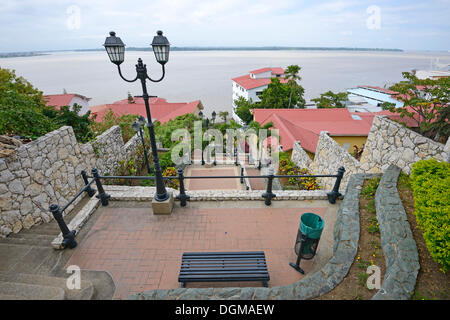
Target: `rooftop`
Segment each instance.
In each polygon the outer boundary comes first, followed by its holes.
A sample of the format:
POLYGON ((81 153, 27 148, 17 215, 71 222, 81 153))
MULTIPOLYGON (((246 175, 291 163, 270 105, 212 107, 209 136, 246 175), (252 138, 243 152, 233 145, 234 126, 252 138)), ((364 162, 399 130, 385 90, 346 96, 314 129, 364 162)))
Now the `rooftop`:
POLYGON ((345 108, 336 108, 334 109, 254 109, 254 120, 262 125, 272 122, 279 132, 284 151, 292 149, 295 141, 299 141, 304 149, 314 153, 316 148, 319 137, 321 131, 327 131, 333 136, 367 136, 370 130, 374 114, 366 115, 362 117, 352 117, 352 115, 358 115, 361 113, 351 113, 345 108))
POLYGON ((47 105, 56 107, 58 109, 62 107, 62 106, 66 106, 70 105, 71 102, 74 97, 78 97, 84 100, 88 101, 91 99, 79 94, 53 94, 51 95, 44 95, 43 98, 47 105))
MULTIPOLYGON (((264 68, 252 71, 248 74, 231 79, 245 89, 248 90, 268 85, 271 81, 271 77, 261 78, 252 78, 250 74, 258 74, 270 71, 272 71, 271 74, 272 77, 284 74, 284 69, 278 67, 274 68, 264 68)), ((280 82, 287 83, 287 80, 280 78, 280 82)))
MULTIPOLYGON (((197 110, 202 110, 203 106, 200 100, 190 102, 176 103, 169 103, 163 98, 150 98, 149 100, 152 119, 153 121, 157 121, 164 123, 174 119, 178 116, 190 113, 193 113, 197 110)), ((117 115, 134 114, 147 117, 144 100, 141 98, 134 98, 135 103, 129 103, 127 99, 117 101, 112 104, 109 104, 94 106, 90 108, 91 114, 97 116, 95 120, 98 122, 102 120, 104 116, 108 113, 110 109, 117 115)))

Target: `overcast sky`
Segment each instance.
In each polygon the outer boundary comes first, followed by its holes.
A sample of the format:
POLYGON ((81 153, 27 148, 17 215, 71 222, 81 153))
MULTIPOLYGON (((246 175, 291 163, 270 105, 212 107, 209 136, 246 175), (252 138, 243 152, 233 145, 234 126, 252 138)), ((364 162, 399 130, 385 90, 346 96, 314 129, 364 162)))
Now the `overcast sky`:
POLYGON ((0 0, 0 52, 89 48, 100 48, 110 30, 114 30, 128 46, 148 46, 157 30, 162 29, 173 46, 306 46, 392 48, 411 50, 450 50, 450 0, 369 1, 359 0, 326 1, 280 0, 136 0, 122 1, 108 0, 0 0))

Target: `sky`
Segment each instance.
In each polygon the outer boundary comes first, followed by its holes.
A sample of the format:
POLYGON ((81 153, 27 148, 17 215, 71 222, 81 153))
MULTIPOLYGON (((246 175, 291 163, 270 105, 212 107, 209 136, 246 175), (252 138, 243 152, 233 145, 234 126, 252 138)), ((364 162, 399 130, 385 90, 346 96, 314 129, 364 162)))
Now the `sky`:
POLYGON ((405 50, 450 50, 450 0, 415 0, 385 1, 345 0, 331 1, 289 0, 75 0, 0 0, 0 52, 41 51, 101 48, 109 31, 114 30, 127 46, 144 47, 150 44, 157 30, 162 30, 173 46, 257 46, 338 47, 380 48, 397 48, 405 50))

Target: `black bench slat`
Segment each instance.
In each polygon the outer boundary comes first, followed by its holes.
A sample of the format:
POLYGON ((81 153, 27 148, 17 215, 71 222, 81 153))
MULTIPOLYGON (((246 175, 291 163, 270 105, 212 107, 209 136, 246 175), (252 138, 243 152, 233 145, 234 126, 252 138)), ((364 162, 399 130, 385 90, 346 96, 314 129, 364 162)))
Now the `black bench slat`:
POLYGON ((250 252, 187 252, 182 255, 182 262, 178 280, 184 286, 186 282, 231 281, 263 281, 264 286, 267 286, 267 283, 270 279, 265 258, 264 252, 260 251, 254 251, 250 252))

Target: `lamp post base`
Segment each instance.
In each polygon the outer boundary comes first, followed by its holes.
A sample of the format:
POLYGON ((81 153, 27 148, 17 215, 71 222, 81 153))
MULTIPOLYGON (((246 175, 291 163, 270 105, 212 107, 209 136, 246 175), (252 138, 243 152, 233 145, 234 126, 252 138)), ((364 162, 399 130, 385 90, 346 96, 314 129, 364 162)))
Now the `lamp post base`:
POLYGON ((167 199, 163 201, 158 201, 154 199, 152 201, 152 210, 154 215, 170 215, 173 209, 174 205, 174 200, 173 193, 168 191, 168 195, 169 195, 168 199, 167 199))

